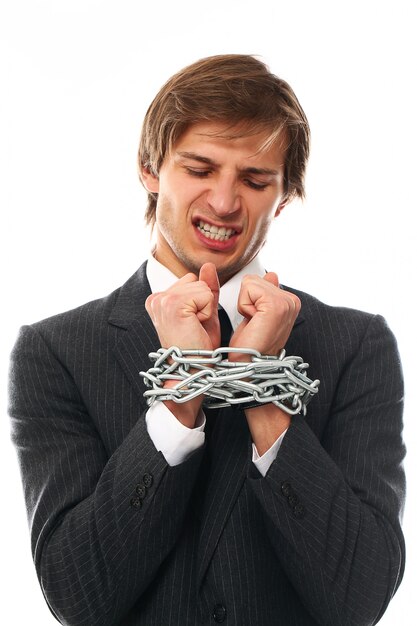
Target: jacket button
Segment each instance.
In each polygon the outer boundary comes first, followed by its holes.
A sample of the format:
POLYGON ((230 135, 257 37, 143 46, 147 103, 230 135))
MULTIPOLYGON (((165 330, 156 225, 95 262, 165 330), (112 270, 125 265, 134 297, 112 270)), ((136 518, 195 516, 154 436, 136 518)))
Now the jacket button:
POLYGON ((143 483, 146 488, 148 488, 152 485, 153 481, 153 477, 152 474, 148 473, 145 473, 143 476, 143 483))
POLYGON ((304 517, 306 512, 305 509, 305 508, 302 504, 298 503, 293 508, 293 513, 296 518, 300 519, 304 517))
POLYGON ((281 483, 281 491, 284 496, 288 498, 293 492, 291 485, 288 481, 285 481, 281 483))
POLYGON ((297 506, 298 501, 298 497, 293 493, 288 496, 288 502, 291 507, 295 507, 296 504, 297 506))
POLYGON ((146 488, 144 484, 140 483, 136 486, 135 492, 136 491, 137 496, 142 500, 145 497, 146 493, 146 488))
POLYGON ((213 610, 213 615, 212 613, 213 618, 216 623, 222 623, 226 620, 226 616, 227 614, 226 609, 223 605, 219 604, 215 605, 215 606, 213 610))
POLYGON ((140 508, 142 503, 140 498, 137 496, 133 496, 130 501, 130 505, 134 508, 140 508))

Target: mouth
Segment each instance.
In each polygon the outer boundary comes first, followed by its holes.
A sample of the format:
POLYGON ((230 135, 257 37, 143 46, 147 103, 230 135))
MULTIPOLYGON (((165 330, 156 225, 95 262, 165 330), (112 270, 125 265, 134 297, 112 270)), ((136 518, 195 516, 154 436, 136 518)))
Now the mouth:
POLYGON ((199 220, 195 225, 199 232, 206 238, 210 240, 221 242, 226 242, 232 237, 237 234, 237 230, 232 228, 223 226, 219 227, 209 223, 202 220, 199 220))

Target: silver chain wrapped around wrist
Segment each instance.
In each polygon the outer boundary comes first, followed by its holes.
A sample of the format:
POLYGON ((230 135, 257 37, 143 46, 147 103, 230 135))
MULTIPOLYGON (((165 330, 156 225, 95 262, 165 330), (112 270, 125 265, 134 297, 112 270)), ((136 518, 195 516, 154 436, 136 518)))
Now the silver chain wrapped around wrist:
POLYGON ((177 403, 183 403, 203 394, 205 408, 217 408, 238 405, 241 409, 272 403, 291 415, 301 413, 306 414, 307 404, 318 391, 320 381, 308 378, 305 372, 309 366, 299 356, 286 356, 284 349, 278 356, 263 356, 256 349, 221 347, 213 351, 205 350, 182 350, 175 346, 165 349, 161 348, 156 352, 151 352, 148 357, 155 363, 149 370, 140 372, 148 389, 143 393, 149 407, 156 401, 172 400, 177 403), (248 355, 248 360, 244 362, 229 361, 226 355, 233 352, 248 355), (164 383, 169 380, 178 381, 173 387, 165 388, 164 383))

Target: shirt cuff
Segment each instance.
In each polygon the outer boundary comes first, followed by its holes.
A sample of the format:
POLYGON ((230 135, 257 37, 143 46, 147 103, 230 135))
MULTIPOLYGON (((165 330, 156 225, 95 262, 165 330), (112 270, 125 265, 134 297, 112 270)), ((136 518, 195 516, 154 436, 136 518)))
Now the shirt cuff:
POLYGON ((191 429, 183 425, 169 410, 163 402, 155 402, 148 410, 146 414, 146 424, 149 435, 157 450, 162 452, 167 462, 171 466, 176 466, 187 460, 196 450, 203 446, 205 439, 205 435, 204 430, 206 422, 204 413, 201 410, 197 418, 195 428, 191 429))
POLYGON ((261 456, 260 456, 254 443, 252 443, 252 461, 256 467, 263 477, 265 477, 271 465, 275 459, 277 455, 282 442, 285 435, 287 431, 287 428, 279 437, 269 449, 261 456))

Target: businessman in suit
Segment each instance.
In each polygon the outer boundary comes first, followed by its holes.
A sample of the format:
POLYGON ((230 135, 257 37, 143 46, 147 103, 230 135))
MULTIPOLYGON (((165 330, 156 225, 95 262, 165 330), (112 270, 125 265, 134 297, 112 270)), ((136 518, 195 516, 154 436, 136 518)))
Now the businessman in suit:
POLYGON ((366 625, 378 622, 402 579, 405 553, 400 521, 404 498, 402 423, 402 379, 395 339, 380 316, 326 305, 309 295, 280 285, 276 272, 266 272, 258 256, 272 222, 294 196, 304 196, 303 178, 309 150, 308 122, 291 88, 252 56, 224 55, 203 59, 173 76, 156 96, 145 117, 139 151, 139 172, 149 198, 146 220, 155 230, 155 249, 138 271, 121 287, 107 297, 22 329, 12 356, 10 407, 13 438, 19 455, 32 538, 33 555, 43 593, 58 621, 71 626, 226 624, 238 626, 307 625, 366 625), (224 344, 238 349, 228 356, 239 362, 247 357, 238 350, 251 347, 266 355, 277 355, 284 346, 288 355, 301 355, 321 384, 305 415, 291 415, 273 403, 242 408, 205 409, 202 395, 180 405, 169 399, 147 406, 141 372, 151 366, 148 354, 161 346, 212 350, 224 344))

